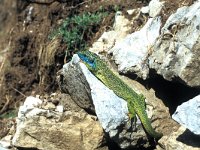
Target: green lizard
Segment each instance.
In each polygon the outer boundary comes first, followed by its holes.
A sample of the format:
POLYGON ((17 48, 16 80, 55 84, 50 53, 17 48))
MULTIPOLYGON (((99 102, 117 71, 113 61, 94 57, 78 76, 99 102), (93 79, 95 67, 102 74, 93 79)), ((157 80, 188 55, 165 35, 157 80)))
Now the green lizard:
POLYGON ((157 139, 159 139, 162 135, 162 133, 158 133, 152 128, 151 123, 146 113, 145 108, 145 99, 143 95, 138 94, 131 88, 125 83, 107 67, 107 65, 101 60, 99 56, 89 51, 83 51, 78 53, 79 57, 86 66, 94 75, 117 95, 127 101, 127 104, 131 119, 136 117, 136 113, 137 114, 142 123, 143 126, 148 134, 153 137, 157 139))

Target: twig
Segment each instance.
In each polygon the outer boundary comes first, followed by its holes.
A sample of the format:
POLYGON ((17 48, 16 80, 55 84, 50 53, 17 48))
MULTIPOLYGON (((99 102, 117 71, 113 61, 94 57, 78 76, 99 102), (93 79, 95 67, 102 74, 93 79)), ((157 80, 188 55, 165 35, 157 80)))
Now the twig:
POLYGON ((89 1, 85 1, 78 4, 74 6, 68 7, 69 9, 73 9, 78 7, 79 6, 89 2, 91 2, 91 0, 87 0, 89 1))
MULTIPOLYGON (((10 100, 6 94, 6 102, 3 107, 0 111, 0 115, 5 112, 8 107, 10 100)), ((16 89, 12 87, 11 88, 22 95, 22 96, 27 97, 27 96, 23 94, 23 93, 16 89)))
POLYGON ((3 107, 0 111, 0 114, 4 113, 8 107, 10 100, 6 94, 6 102, 3 107))
POLYGON ((4 56, 4 58, 1 65, 0 70, 0 76, 2 77, 0 81, 0 90, 2 85, 2 84, 4 80, 3 69, 3 67, 5 63, 6 58, 4 56))
POLYGON ((20 94, 25 97, 27 97, 27 96, 15 88, 11 87, 11 88, 20 94))
POLYGON ((56 1, 57 0, 29 0, 30 3, 34 3, 38 4, 49 5, 56 1))

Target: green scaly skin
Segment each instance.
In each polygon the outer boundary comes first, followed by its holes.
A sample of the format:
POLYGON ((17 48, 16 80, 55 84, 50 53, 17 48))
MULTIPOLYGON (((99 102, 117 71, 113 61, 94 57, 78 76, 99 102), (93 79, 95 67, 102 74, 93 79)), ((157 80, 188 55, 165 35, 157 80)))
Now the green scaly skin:
POLYGON ((118 96, 127 101, 127 103, 131 119, 136 117, 135 115, 137 114, 143 125, 143 126, 148 134, 153 137, 157 139, 161 138, 162 137, 162 133, 159 133, 154 130, 151 125, 151 123, 148 117, 147 116, 145 109, 145 99, 143 95, 138 94, 131 88, 125 83, 109 69, 105 63, 95 54, 91 52, 87 51, 83 51, 78 53, 79 57, 81 55, 86 57, 93 61, 95 65, 93 67, 87 63, 84 59, 81 59, 82 61, 93 74, 100 80, 118 96))

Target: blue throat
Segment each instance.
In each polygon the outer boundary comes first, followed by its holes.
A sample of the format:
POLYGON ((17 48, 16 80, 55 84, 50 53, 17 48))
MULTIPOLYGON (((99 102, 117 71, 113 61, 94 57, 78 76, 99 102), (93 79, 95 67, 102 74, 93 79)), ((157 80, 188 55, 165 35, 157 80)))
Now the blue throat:
POLYGON ((89 59, 88 57, 83 54, 78 53, 79 58, 84 62, 90 66, 90 67, 95 68, 95 65, 94 60, 89 59))

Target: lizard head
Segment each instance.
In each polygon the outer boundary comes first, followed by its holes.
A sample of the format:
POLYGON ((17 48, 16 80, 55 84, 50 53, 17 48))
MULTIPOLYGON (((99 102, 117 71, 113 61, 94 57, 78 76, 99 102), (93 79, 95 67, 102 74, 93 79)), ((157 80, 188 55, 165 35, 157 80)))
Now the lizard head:
POLYGON ((82 61, 87 67, 91 72, 93 72, 97 71, 97 61, 100 59, 99 56, 94 53, 93 53, 89 51, 82 51, 77 53, 79 57, 82 61))

